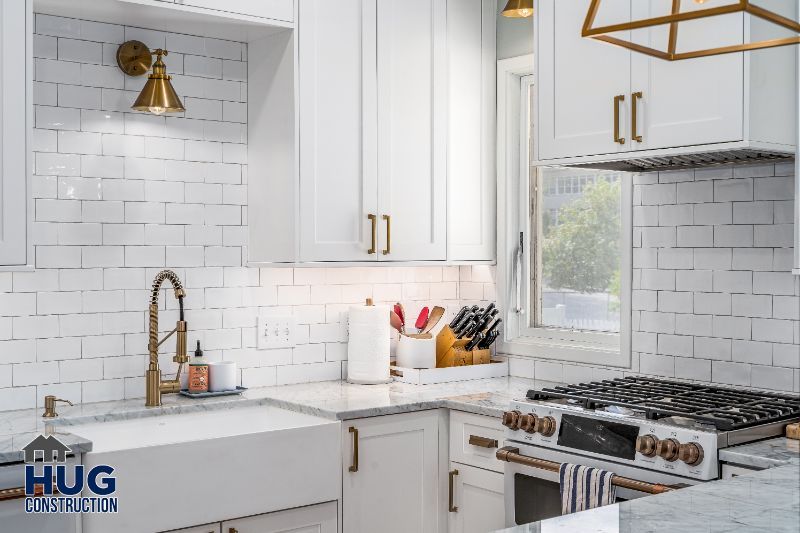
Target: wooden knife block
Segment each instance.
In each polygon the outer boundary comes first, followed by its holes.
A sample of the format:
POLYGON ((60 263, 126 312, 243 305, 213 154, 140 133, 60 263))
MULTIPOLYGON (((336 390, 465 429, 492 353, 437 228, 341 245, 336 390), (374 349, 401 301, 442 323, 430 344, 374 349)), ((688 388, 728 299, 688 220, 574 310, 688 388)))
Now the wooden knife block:
POLYGON ((470 342, 470 338, 457 339, 449 325, 445 325, 436 337, 436 367, 441 368, 482 364, 486 364, 490 363, 491 353, 490 349, 476 349, 469 351, 465 349, 466 345, 470 342))

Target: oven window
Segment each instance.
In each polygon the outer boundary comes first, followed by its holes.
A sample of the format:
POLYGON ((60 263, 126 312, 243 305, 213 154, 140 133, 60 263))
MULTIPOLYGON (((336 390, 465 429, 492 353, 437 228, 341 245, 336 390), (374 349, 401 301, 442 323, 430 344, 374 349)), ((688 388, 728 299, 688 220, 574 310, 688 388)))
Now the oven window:
POLYGON ((514 477, 514 518, 517 525, 525 524, 559 516, 561 515, 561 504, 559 483, 518 473, 514 477))
POLYGON ((564 414, 562 417, 557 444, 567 447, 611 456, 623 459, 633 460, 636 454, 635 445, 639 430, 638 426, 634 426, 607 421, 564 414))

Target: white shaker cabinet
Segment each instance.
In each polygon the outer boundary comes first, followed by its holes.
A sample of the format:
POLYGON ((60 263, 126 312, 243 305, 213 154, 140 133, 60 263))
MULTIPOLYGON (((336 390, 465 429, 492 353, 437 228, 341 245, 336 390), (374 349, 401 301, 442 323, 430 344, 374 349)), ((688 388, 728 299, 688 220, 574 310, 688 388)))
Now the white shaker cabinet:
POLYGON ((377 123, 379 211, 382 229, 379 233, 380 261, 446 260, 446 80, 446 0, 377 0, 377 123))
MULTIPOLYGON (((747 150, 750 158, 767 151, 787 155, 795 151, 797 114, 796 47, 790 46, 675 61, 668 61, 581 36, 581 30, 590 1, 539 0, 534 32, 538 99, 536 109, 534 159, 544 164, 582 164, 728 151, 747 150)), ((770 36, 770 24, 755 17, 738 14, 679 23, 677 35, 677 52, 762 40, 770 36)), ((670 3, 657 0, 604 0, 593 28, 668 14, 670 3)), ((661 50, 667 50, 668 26, 660 26, 615 33, 614 37, 661 50)), ((777 0, 770 5, 781 14, 796 20, 798 5, 794 0, 777 0)), ((708 8, 693 2, 682 1, 681 10, 708 8)))
POLYGON ((250 264, 315 263, 487 262, 494 260, 495 206, 494 182, 495 40, 496 0, 299 0, 297 28, 291 41, 271 38, 269 61, 250 61, 248 184, 249 198, 250 264), (270 67, 283 76, 290 57, 296 58, 295 95, 290 97, 270 73, 270 67), (286 109, 297 115, 295 124, 286 121, 286 109))
MULTIPOLYGON (((630 103, 630 150, 638 150, 739 141, 743 139, 744 55, 739 53, 669 62, 638 53, 632 53, 630 103), (637 107, 636 124, 633 123, 633 105, 637 107)), ((733 44, 743 41, 744 15, 738 14, 724 17, 711 17, 699 23, 687 23, 679 25, 678 42, 681 50, 710 48, 720 43, 733 44)), ((666 26, 632 31, 632 41, 656 49, 666 49, 666 26)), ((638 20, 664 15, 664 4, 659 0, 640 0, 632 2, 632 18, 638 20)), ((600 48, 608 48, 595 41, 586 40, 600 48)), ((683 9, 692 9, 688 2, 683 2, 683 9)), ((708 7, 692 3, 696 8, 708 7)))
MULTIPOLYGON (((581 28, 591 0, 540 0, 534 18, 536 28, 534 35, 537 51, 534 62, 537 73, 538 159, 549 159, 596 154, 623 152, 629 145, 615 141, 627 136, 627 122, 626 103, 629 98, 631 51, 581 38, 581 28), (618 118, 618 132, 614 132, 615 114, 618 118)), ((630 0, 608 0, 603 2, 603 11, 598 14, 598 23, 630 19, 630 0)))
POLYGON ((449 533, 483 533, 505 528, 504 475, 500 473, 451 462, 450 478, 452 478, 451 489, 449 529, 449 533))
POLYGON ((27 187, 30 161, 31 83, 33 77, 31 56, 32 16, 32 2, 15 0, 0 2, 0 188, 0 266, 24 266, 28 261, 28 208, 27 187))
POLYGON ((374 93, 374 81, 365 71, 376 51, 364 42, 374 34, 374 1, 350 0, 300 0, 299 60, 300 223, 300 259, 305 262, 328 261, 362 261, 376 258, 378 253, 369 254, 372 227, 368 214, 377 217, 377 181, 374 150, 368 150, 375 136, 374 116, 364 95, 374 93))
POLYGON ((497 2, 493 0, 447 0, 448 91, 447 190, 448 197, 447 229, 448 259, 452 261, 492 261, 496 253, 496 94, 496 24, 497 2))
POLYGON ((433 533, 437 531, 439 504, 437 480, 439 459, 438 434, 438 410, 345 421, 342 425, 343 481, 342 502, 344 532, 421 533, 433 533))

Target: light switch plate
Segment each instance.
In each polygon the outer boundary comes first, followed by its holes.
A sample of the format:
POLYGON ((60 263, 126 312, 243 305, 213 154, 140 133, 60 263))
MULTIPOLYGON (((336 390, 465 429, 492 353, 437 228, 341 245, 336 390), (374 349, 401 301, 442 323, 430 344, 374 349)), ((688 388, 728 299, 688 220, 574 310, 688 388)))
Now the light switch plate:
POLYGON ((294 331, 297 324, 293 316, 277 316, 265 315, 258 317, 257 336, 257 349, 261 350, 281 348, 289 348, 294 347, 294 331))

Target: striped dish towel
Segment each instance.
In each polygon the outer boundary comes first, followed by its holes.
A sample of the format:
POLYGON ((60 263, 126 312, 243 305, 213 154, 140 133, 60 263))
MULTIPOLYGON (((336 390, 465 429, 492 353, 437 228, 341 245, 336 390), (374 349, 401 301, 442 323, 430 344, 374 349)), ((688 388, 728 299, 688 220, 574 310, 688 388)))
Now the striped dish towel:
POLYGON ((559 470, 560 489, 562 504, 562 515, 568 514, 615 503, 616 497, 616 487, 610 482, 615 475, 608 471, 576 464, 562 463, 559 470))

